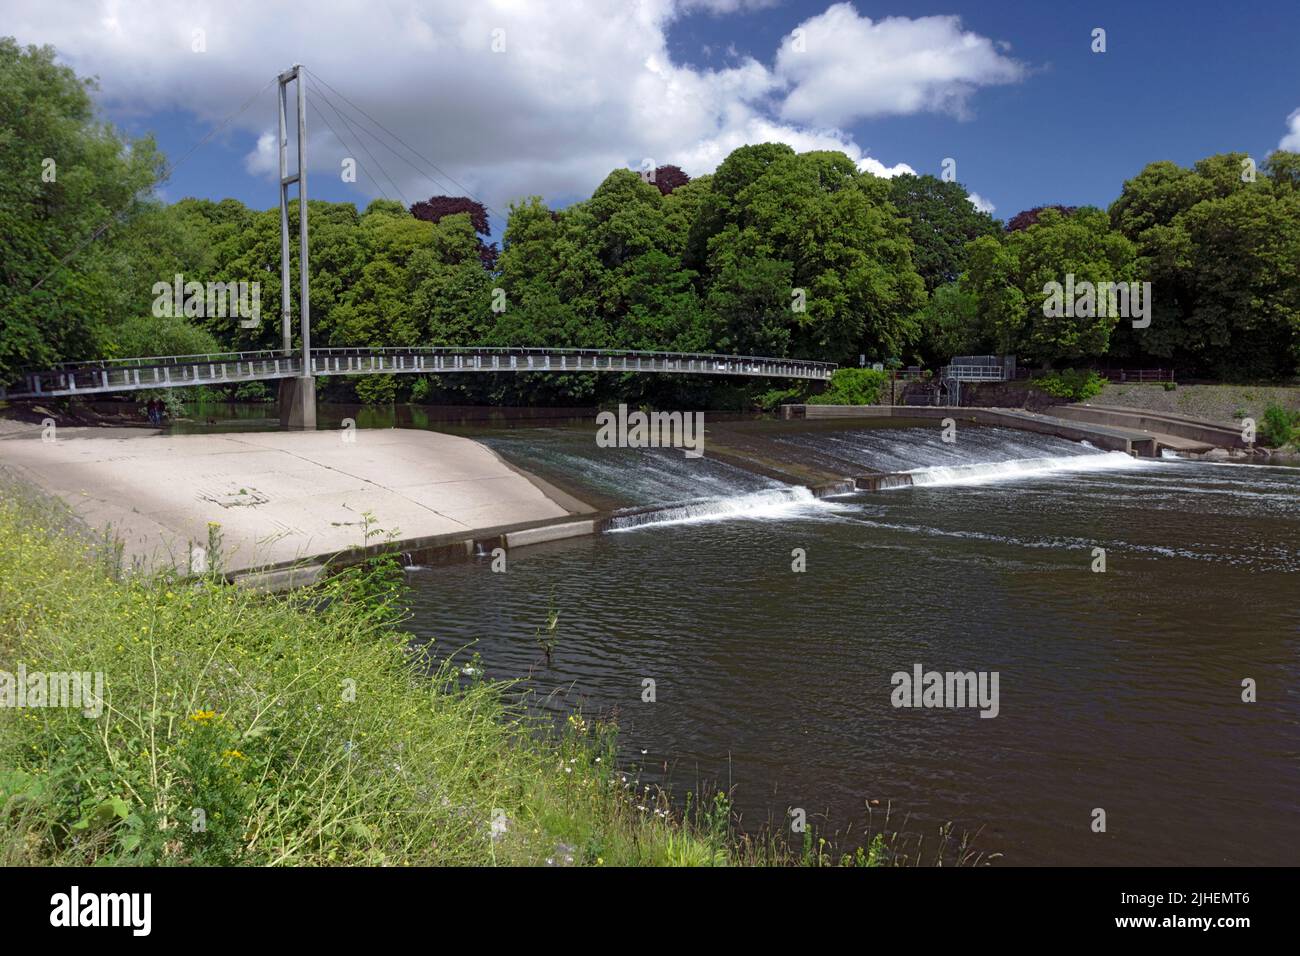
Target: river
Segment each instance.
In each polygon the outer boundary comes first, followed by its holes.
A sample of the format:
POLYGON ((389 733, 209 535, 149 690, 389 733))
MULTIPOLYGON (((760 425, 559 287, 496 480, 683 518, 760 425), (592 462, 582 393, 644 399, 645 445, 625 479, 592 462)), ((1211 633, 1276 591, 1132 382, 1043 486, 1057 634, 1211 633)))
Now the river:
POLYGON ((617 717, 622 764, 681 793, 707 784, 729 789, 745 828, 784 827, 790 807, 850 844, 865 820, 892 805, 894 826, 925 837, 947 822, 978 834, 978 847, 1010 864, 1295 864, 1300 838, 1300 656, 1300 469, 1138 459, 1044 436, 971 426, 946 445, 935 427, 853 429, 757 423, 770 454, 823 469, 914 470, 914 487, 822 499, 770 477, 668 450, 598 449, 587 426, 504 427, 500 422, 465 426, 504 456, 607 505, 677 504, 675 511, 627 520, 619 531, 524 549, 510 555, 506 574, 491 573, 489 560, 410 571, 414 634, 461 661, 477 653, 488 678, 519 679, 545 707, 617 717), (998 673, 998 716, 984 719, 978 709, 893 707, 894 673, 924 670, 998 673), (533 639, 552 602, 561 614, 550 667, 533 639), (1257 702, 1241 700, 1247 679, 1257 686, 1257 702), (1096 809, 1105 810, 1106 832, 1093 832, 1096 809), (646 680, 654 681, 654 702, 643 701, 646 680))

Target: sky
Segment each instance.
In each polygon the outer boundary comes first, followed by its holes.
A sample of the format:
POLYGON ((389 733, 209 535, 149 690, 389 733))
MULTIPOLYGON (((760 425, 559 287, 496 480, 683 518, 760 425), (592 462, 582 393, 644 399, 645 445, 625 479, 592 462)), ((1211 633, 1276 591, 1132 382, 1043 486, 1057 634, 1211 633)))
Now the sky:
POLYGON ((510 203, 535 194, 557 207, 586 197, 613 168, 676 164, 694 176, 709 172, 739 144, 781 140, 799 149, 840 149, 874 175, 953 171, 977 204, 1002 219, 1043 203, 1109 206, 1126 180, 1157 159, 1187 165, 1216 152, 1243 151, 1260 161, 1276 147, 1300 150, 1300 4, 1297 0, 1124 2, 950 0, 834 3, 794 0, 440 0, 432 2, 228 0, 216 3, 145 0, 0 0, 0 32, 25 43, 54 45, 63 63, 97 79, 100 113, 129 136, 153 135, 175 170, 158 191, 163 199, 234 197, 258 209, 277 206, 274 76, 297 61, 307 65, 309 197, 364 205, 380 195, 410 203, 435 194, 470 195, 488 204, 498 236, 510 203), (348 158, 356 160, 356 183, 344 181, 348 158))

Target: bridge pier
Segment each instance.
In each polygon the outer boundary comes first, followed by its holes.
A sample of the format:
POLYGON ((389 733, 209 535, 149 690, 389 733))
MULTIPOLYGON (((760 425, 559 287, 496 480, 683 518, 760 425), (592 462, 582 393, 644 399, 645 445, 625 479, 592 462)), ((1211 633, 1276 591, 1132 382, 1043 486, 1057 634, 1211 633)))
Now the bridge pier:
POLYGON ((316 393, 314 377, 309 376, 280 379, 278 400, 281 428, 287 430, 316 430, 316 393))

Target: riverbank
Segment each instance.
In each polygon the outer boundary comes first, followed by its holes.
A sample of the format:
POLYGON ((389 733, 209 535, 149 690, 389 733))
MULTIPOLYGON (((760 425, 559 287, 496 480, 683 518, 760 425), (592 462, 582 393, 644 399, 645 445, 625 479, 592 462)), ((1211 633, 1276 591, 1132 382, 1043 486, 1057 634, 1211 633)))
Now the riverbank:
POLYGON ((30 676, 76 672, 103 676, 99 696, 76 707, 0 708, 0 864, 319 864, 662 864, 729 861, 725 828, 704 834, 669 819, 663 807, 613 768, 611 730, 574 715, 563 734, 550 734, 511 708, 498 688, 442 667, 429 679, 412 656, 373 567, 333 579, 326 588, 269 599, 210 578, 186 584, 168 575, 126 579, 116 573, 112 551, 97 548, 68 512, 6 484, 0 525, 0 668, 30 676), (650 802, 660 812, 640 814, 635 805, 650 802))
MULTIPOLYGON (((235 587, 214 574, 195 579, 121 574, 114 549, 93 535, 64 507, 18 484, 5 483, 0 498, 0 671, 27 677, 25 700, 15 705, 9 680, 0 723, 0 865, 883 865, 921 862, 897 832, 878 832, 862 850, 841 858, 810 832, 801 853, 779 840, 738 836, 726 794, 690 795, 681 808, 617 761, 614 724, 571 713, 558 729, 508 700, 510 685, 484 681, 481 667, 429 666, 436 650, 403 631, 403 576, 391 557, 347 570, 321 586, 274 597, 235 587), (56 692, 61 674, 90 677, 63 700, 35 698, 33 681, 56 692)), ((977 863, 981 858, 962 840, 945 863, 977 863)))
POLYGON ((1161 384, 1112 384, 1107 385, 1092 401, 1097 404, 1129 407, 1149 411, 1175 413, 1227 424, 1238 424, 1244 416, 1260 421, 1269 406, 1274 405, 1300 412, 1300 387, 1257 385, 1180 385, 1170 389, 1161 384))
MULTIPOLYGON (((134 429, 60 427, 47 442, 39 426, 25 425, 10 430, 0 441, 0 464, 67 504, 90 528, 110 528, 122 542, 126 564, 149 571, 168 568, 186 572, 195 566, 193 548, 210 548, 211 527, 219 525, 222 541, 220 567, 227 573, 330 556, 364 542, 368 530, 413 540, 472 533, 485 529, 547 521, 592 512, 587 504, 509 464, 479 442, 445 433, 408 429, 165 435, 134 429)), ((218 556, 205 554, 203 563, 215 563, 218 556)))

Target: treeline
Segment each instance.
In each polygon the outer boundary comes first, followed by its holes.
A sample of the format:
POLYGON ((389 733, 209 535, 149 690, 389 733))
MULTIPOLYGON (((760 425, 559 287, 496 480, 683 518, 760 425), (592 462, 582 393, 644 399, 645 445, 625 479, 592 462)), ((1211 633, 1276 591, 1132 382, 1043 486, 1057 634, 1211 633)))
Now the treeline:
MULTIPOLYGON (((614 170, 588 199, 556 211, 535 196, 511 205, 499 248, 489 243, 487 210, 469 198, 432 197, 408 209, 395 202, 310 203, 313 344, 387 346, 482 344, 712 351, 933 366, 961 353, 1014 352, 1025 365, 1162 365, 1209 377, 1273 379, 1295 375, 1300 356, 1300 154, 1276 151, 1257 169, 1242 153, 1213 156, 1189 168, 1154 162, 1127 183, 1109 210, 1057 206, 1025 211, 1004 225, 973 207, 963 186, 928 176, 872 177, 839 152, 802 153, 771 143, 738 148, 710 175, 691 179, 675 167, 661 167, 650 182, 632 170, 614 170), (1094 307, 1044 312, 1048 288, 1071 283, 1150 282, 1150 323, 1144 328, 1094 307)), ((278 209, 255 211, 234 200, 158 202, 147 191, 164 166, 150 139, 128 142, 96 119, 85 83, 53 62, 53 52, 0 40, 0 116, 6 148, 0 152, 0 378, 64 360, 280 347, 278 209), (153 287, 180 273, 189 282, 259 282, 263 321, 251 329, 229 316, 155 316, 153 287)), ((376 376, 351 383, 363 400, 564 401, 627 400, 701 402, 753 398, 735 387, 652 376, 501 376, 425 378, 376 376)))

